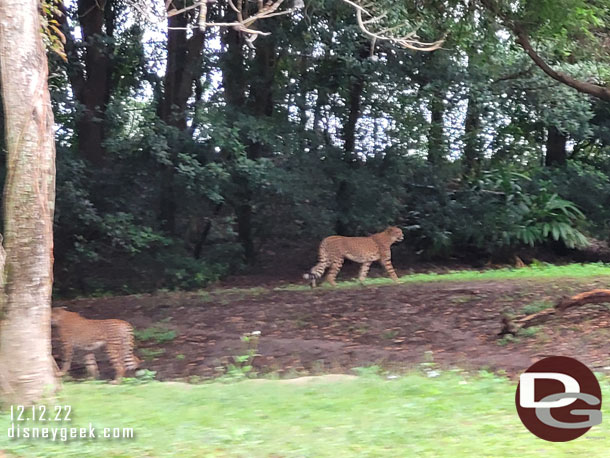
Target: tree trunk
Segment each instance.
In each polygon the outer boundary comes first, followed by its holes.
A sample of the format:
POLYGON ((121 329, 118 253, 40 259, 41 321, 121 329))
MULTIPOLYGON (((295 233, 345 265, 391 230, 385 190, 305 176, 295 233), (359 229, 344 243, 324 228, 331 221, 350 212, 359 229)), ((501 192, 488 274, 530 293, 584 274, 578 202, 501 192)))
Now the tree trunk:
MULTIPOLYGON (((343 161, 350 167, 355 167, 358 163, 358 157, 354 154, 356 146, 357 123, 361 116, 362 102, 362 97, 364 93, 365 83, 365 75, 359 65, 355 74, 350 76, 350 83, 347 104, 348 108, 347 119, 343 128, 343 138, 344 142, 343 151, 343 161)), ((335 198, 337 203, 338 212, 337 219, 335 226, 336 233, 340 235, 348 235, 350 230, 349 225, 345 218, 350 209, 352 204, 350 188, 350 184, 345 180, 340 180, 338 184, 337 190, 335 198)), ((366 47, 361 47, 357 55, 359 62, 362 62, 368 57, 369 51, 366 47)))
MULTIPOLYGON (((225 49, 221 62, 225 100, 228 108, 234 116, 244 112, 255 118, 266 118, 272 116, 274 108, 273 93, 277 60, 275 37, 273 33, 269 36, 260 36, 255 42, 255 55, 249 73, 245 71, 242 50, 242 38, 239 32, 232 29, 226 29, 223 35, 223 42, 225 49), (248 97, 246 97, 246 90, 250 80, 248 97)), ((255 260, 254 236, 252 229, 253 210, 252 203, 253 192, 251 188, 247 174, 236 170, 233 175, 233 181, 237 189, 231 203, 234 209, 237 222, 238 239, 243 247, 245 259, 248 264, 252 264, 255 260)), ((246 145, 246 154, 248 159, 255 160, 265 156, 269 153, 267 146, 262 141, 246 139, 242 134, 242 140, 246 145)), ((233 161, 238 158, 232 152, 228 152, 229 160, 233 161)), ((233 20, 230 14, 226 20, 233 20)))
MULTIPOLYGON (((240 33, 232 28, 228 28, 222 32, 222 42, 225 50, 220 60, 222 71, 222 76, 225 101, 230 109, 235 110, 243 109, 246 100, 245 96, 247 81, 244 66, 242 51, 242 38, 240 33)), ((225 19, 229 21, 235 19, 235 15, 230 15, 225 19)))
POLYGON ((567 136, 563 134, 560 130, 553 126, 549 126, 546 144, 545 166, 557 166, 564 165, 567 160, 567 149, 566 151, 567 136))
POLYGON ((344 148, 345 157, 346 161, 350 162, 354 159, 353 154, 355 150, 356 143, 357 123, 361 115, 361 101, 365 83, 364 76, 360 75, 355 81, 353 81, 350 87, 348 101, 348 116, 347 121, 343 129, 344 148))
POLYGON ((480 134, 481 128, 481 123, 479 107, 476 101, 471 94, 468 99, 468 104, 465 122, 464 147, 463 158, 465 171, 468 173, 476 170, 480 167, 480 163, 482 158, 482 143, 480 134))
MULTIPOLYGON (((4 117, 3 103, 2 94, 2 82, 0 77, 0 159, 1 163, 5 163, 5 147, 6 149, 5 140, 5 135, 4 126, 5 122, 4 117)), ((0 61, 0 66, 2 65, 0 61)))
POLYGON ((103 146, 105 123, 105 113, 110 97, 111 56, 112 50, 108 39, 110 30, 103 31, 104 24, 113 22, 112 4, 111 0, 78 0, 78 15, 86 50, 84 58, 85 68, 85 73, 73 78, 73 88, 76 98, 83 106, 83 111, 77 122, 78 148, 81 156, 96 166, 101 165, 105 158, 105 150, 103 146))
POLYGON ((8 404, 33 404, 54 391, 56 384, 51 346, 50 312, 52 279, 53 215, 55 196, 55 164, 54 121, 47 84, 48 69, 46 56, 40 32, 41 27, 37 0, 0 0, 0 67, 5 115, 7 153, 7 178, 4 191, 4 208, 6 260, 1 278, 2 318, 0 325, 0 397, 8 404))
MULTIPOLYGON (((168 17, 167 65, 164 81, 164 93, 157 110, 160 120, 184 133, 187 129, 187 106, 189 97, 193 94, 194 80, 201 77, 202 71, 202 60, 205 35, 200 29, 194 29, 192 36, 187 39, 188 12, 168 17)), ((162 228, 168 233, 173 235, 176 231, 176 218, 177 200, 175 188, 174 169, 181 142, 181 138, 168 139, 171 151, 169 164, 164 164, 161 173, 159 212, 159 218, 162 228)))
POLYGON ((431 121, 428 136, 428 148, 427 161, 433 164, 439 164, 445 159, 447 146, 444 137, 443 125, 444 109, 442 94, 434 94, 431 99, 429 105, 429 109, 431 113, 431 121))
MULTIPOLYGON (((360 64, 356 69, 354 74, 350 76, 350 83, 347 103, 348 107, 347 120, 343 128, 343 134, 345 159, 350 163, 354 159, 353 154, 356 144, 357 123, 361 116, 361 103, 365 85, 365 74, 360 64)), ((361 65, 367 59, 370 51, 368 46, 361 46, 356 57, 361 65)))

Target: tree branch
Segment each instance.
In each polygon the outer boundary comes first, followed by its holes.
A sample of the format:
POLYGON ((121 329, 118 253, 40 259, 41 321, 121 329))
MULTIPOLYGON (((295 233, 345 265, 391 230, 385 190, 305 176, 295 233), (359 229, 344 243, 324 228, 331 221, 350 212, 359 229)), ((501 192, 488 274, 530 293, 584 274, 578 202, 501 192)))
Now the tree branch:
POLYGON ((584 81, 578 80, 564 73, 555 70, 548 65, 538 53, 533 48, 526 33, 517 26, 513 30, 517 37, 517 42, 526 52, 538 67, 544 71, 547 75, 556 80, 583 93, 589 94, 606 101, 610 102, 610 88, 598 85, 584 81))
POLYGON ((387 15, 387 11, 378 16, 375 16, 359 3, 351 0, 341 0, 356 10, 356 16, 358 25, 362 32, 371 38, 373 42, 371 53, 373 53, 376 41, 387 41, 401 47, 418 51, 433 51, 439 49, 444 42, 444 38, 433 42, 423 42, 419 40, 416 31, 412 31, 404 35, 393 35, 392 32, 402 27, 402 25, 391 27, 387 27, 377 31, 372 30, 367 26, 370 24, 379 24, 387 15), (370 19, 363 20, 363 14, 370 19))
POLYGON ((503 12, 493 0, 480 0, 481 4, 492 13, 498 17, 501 21, 516 37, 516 42, 521 46, 536 65, 549 76, 559 82, 575 89, 583 93, 589 94, 606 101, 610 101, 610 88, 591 83, 577 79, 567 74, 554 70, 535 50, 524 28, 517 22, 512 19, 508 14, 503 12))

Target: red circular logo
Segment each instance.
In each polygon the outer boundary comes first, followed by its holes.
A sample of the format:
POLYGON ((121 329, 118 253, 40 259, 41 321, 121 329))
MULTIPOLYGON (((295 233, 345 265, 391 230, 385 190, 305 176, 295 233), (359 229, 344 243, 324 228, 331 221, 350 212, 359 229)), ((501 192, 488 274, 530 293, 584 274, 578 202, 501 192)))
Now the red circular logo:
POLYGON ((528 430, 540 438, 548 441, 563 442, 575 439, 583 435, 593 426, 601 423, 601 407, 602 399, 600 386, 592 371, 576 359, 560 356, 554 356, 542 359, 531 366, 521 375, 515 398, 518 415, 528 430))

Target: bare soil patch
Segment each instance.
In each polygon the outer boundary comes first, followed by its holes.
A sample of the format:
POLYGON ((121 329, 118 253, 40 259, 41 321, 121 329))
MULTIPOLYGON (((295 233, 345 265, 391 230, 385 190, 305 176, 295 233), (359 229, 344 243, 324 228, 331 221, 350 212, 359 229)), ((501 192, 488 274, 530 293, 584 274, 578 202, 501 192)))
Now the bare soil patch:
MULTIPOLYGON (((157 326, 176 332, 176 338, 166 342, 147 341, 138 343, 138 353, 144 361, 142 367, 156 371, 159 379, 188 379, 194 377, 214 377, 224 373, 234 357, 246 353, 240 335, 260 330, 258 353, 254 360, 254 369, 258 374, 275 373, 283 377, 329 373, 350 373, 354 367, 377 365, 397 371, 409 369, 425 361, 432 361, 442 367, 458 367, 469 370, 486 369, 516 375, 542 356, 563 355, 576 357, 593 368, 600 369, 609 365, 610 309, 604 304, 592 304, 567 311, 515 340, 498 339, 502 311, 519 314, 525 306, 552 305, 562 297, 590 289, 608 287, 609 278, 580 280, 522 280, 455 282, 435 282, 389 286, 369 286, 340 289, 318 289, 311 291, 281 291, 263 287, 252 290, 220 289, 197 293, 176 293, 62 301, 56 303, 93 319, 116 318, 128 320, 137 330, 157 326)), ((103 375, 110 377, 113 371, 103 361, 100 365, 103 375)), ((54 351, 59 358, 59 348, 54 344, 54 351)))

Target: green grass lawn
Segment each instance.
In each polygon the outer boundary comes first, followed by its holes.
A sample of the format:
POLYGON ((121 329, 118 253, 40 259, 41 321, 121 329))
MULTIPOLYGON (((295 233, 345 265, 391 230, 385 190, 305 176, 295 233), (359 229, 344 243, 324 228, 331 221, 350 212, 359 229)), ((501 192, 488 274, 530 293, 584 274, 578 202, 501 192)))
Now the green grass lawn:
MULTIPOLYGON (((154 382, 146 384, 113 386, 103 383, 66 384, 59 402, 72 405, 74 425, 86 425, 90 422, 96 427, 134 427, 135 440, 74 440, 64 443, 52 443, 47 440, 7 440, 8 415, 0 415, 0 449, 17 456, 97 456, 101 457, 160 456, 198 457, 205 456, 297 456, 302 457, 337 456, 437 456, 458 457, 493 456, 519 457, 538 456, 607 456, 610 433, 608 420, 571 443, 549 443, 536 438, 521 425, 514 406, 515 382, 485 372, 471 377, 458 372, 445 372, 438 377, 428 378, 425 374, 417 373, 391 380, 374 375, 333 382, 319 381, 301 385, 255 380, 230 383, 215 382, 199 385, 154 382)), ((610 384, 606 381, 602 382, 604 396, 610 396, 610 384)), ((610 416, 607 403, 603 415, 610 416)))
MULTIPOLYGON (((454 281, 497 281, 515 279, 541 279, 597 277, 610 276, 610 264, 598 263, 555 265, 544 263, 537 263, 521 268, 508 268, 477 270, 466 270, 452 271, 445 273, 418 273, 399 277, 399 283, 449 282, 454 281)), ((392 280, 386 277, 378 277, 365 280, 365 285, 393 285, 392 280)), ((362 285, 356 279, 345 281, 339 281, 336 288, 348 288, 362 285)), ((309 290, 310 286, 304 284, 277 287, 276 290, 309 290)), ((333 288, 325 281, 320 287, 325 288, 333 288)), ((237 291, 237 289, 229 289, 226 291, 237 291)))

